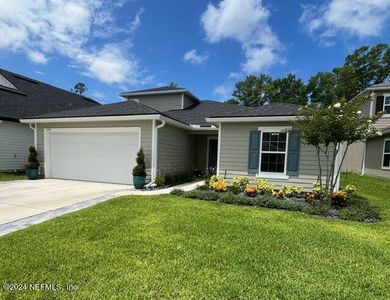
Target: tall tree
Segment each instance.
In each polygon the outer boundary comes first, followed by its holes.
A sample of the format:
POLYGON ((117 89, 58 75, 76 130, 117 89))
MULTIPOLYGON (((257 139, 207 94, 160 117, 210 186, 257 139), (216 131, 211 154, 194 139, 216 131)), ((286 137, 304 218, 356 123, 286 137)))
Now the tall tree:
POLYGON ((335 68, 333 71, 337 77, 337 92, 339 96, 344 96, 348 101, 361 91, 374 84, 381 83, 390 79, 390 45, 386 44, 378 44, 375 46, 371 47, 367 45, 360 47, 346 57, 344 65, 341 67, 335 68))
POLYGON ((88 90, 85 84, 81 82, 79 82, 75 84, 73 88, 71 88, 71 91, 74 93, 81 95, 83 94, 88 90))
POLYGON ((178 87, 178 84, 175 82, 170 82, 168 85, 169 87, 176 88, 178 87))
POLYGON ((273 79, 269 76, 264 74, 260 74, 259 76, 250 75, 245 78, 245 80, 237 82, 235 85, 235 89, 233 92, 233 97, 234 97, 232 101, 228 100, 231 104, 234 100, 239 104, 246 106, 260 106, 265 104, 269 102, 268 93, 268 88, 273 79))
POLYGON ((310 78, 306 87, 308 96, 311 103, 319 105, 327 106, 331 104, 336 97, 336 77, 334 73, 328 72, 319 72, 310 78))
POLYGON ((271 102, 281 102, 295 104, 305 105, 307 102, 307 98, 306 87, 303 81, 295 76, 294 74, 288 74, 286 77, 277 79, 272 81, 268 90, 268 96, 271 102))

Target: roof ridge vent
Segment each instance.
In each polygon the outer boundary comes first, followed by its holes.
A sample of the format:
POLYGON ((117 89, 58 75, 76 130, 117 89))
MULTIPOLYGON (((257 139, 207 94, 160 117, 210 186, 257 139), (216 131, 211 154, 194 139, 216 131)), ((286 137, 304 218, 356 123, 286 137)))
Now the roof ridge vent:
POLYGON ((17 88, 8 80, 2 75, 0 73, 0 85, 7 88, 16 90, 17 88))

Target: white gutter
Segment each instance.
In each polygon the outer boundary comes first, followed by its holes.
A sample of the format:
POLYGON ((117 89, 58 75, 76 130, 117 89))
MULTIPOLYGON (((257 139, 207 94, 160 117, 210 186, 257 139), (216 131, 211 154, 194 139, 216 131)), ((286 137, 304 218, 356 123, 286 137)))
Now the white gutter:
POLYGON ((81 122, 85 122, 108 121, 115 121, 138 120, 148 120, 159 119, 160 114, 154 114, 152 115, 134 115, 128 116, 130 115, 122 116, 110 116, 88 117, 75 117, 57 118, 53 118, 31 119, 21 119, 20 122, 23 123, 62 123, 81 122))
POLYGON ((224 122, 252 122, 254 121, 259 122, 263 122, 284 121, 292 121, 297 120, 297 116, 264 116, 262 117, 216 117, 206 118, 207 123, 208 122, 215 122, 219 123, 224 122))
POLYGON ((37 123, 34 124, 34 127, 32 123, 30 123, 29 126, 29 128, 33 130, 34 132, 34 147, 37 151, 37 123))
POLYGON ((151 95, 171 94, 174 93, 185 93, 189 95, 195 99, 200 102, 200 99, 193 94, 190 90, 186 89, 177 89, 173 90, 159 91, 133 92, 125 92, 120 94, 121 97, 125 97, 126 98, 134 96, 151 95))
POLYGON ((156 120, 153 120, 152 142, 152 160, 151 165, 152 163, 151 172, 151 183, 153 183, 156 178, 157 174, 157 163, 158 155, 157 157, 158 149, 158 129, 159 129, 165 126, 166 122, 165 120, 160 120, 163 122, 162 123, 156 126, 156 120))

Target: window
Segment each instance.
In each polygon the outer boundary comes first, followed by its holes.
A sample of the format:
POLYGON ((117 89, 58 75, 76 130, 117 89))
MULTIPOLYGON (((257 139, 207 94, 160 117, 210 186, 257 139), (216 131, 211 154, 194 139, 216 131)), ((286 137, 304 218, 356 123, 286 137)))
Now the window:
POLYGON ((386 139, 384 142, 383 153, 383 158, 382 167, 385 168, 389 168, 390 170, 390 139, 386 139))
POLYGON ((390 95, 384 95, 384 114, 390 114, 390 95))
POLYGON ((263 132, 262 135, 261 145, 260 162, 260 173, 285 173, 286 162, 287 140, 287 132, 263 132))

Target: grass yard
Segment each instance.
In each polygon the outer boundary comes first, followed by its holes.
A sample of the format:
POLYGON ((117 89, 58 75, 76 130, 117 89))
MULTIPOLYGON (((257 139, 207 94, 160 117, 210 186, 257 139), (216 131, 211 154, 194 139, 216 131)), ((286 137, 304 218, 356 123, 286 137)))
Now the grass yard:
POLYGON ((123 197, 31 227, 25 230, 0 238, 0 283, 44 283, 77 285, 77 291, 26 291, 8 292, 0 288, 0 298, 41 299, 67 298, 94 299, 118 298, 125 299, 158 299, 162 298, 189 299, 390 299, 390 181, 348 174, 343 176, 343 184, 350 183, 357 185, 359 194, 368 198, 380 208, 383 219, 378 223, 370 224, 326 219, 289 211, 237 206, 184 199, 172 196, 140 197, 123 197))
POLYGON ((19 173, 14 173, 0 172, 0 182, 3 181, 8 181, 17 180, 26 179, 26 177, 25 173, 17 172, 19 173))

